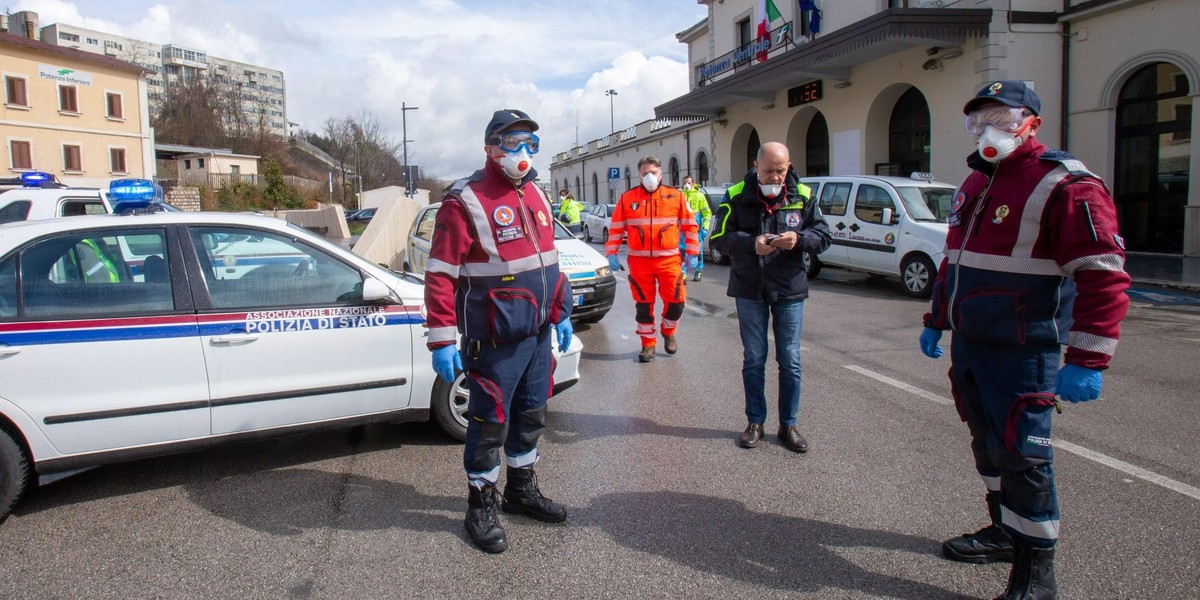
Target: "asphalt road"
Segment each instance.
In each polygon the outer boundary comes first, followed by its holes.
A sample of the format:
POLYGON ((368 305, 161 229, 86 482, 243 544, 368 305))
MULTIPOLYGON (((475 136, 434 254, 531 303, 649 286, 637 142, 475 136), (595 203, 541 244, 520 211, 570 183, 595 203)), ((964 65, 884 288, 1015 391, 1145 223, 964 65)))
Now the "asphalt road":
MULTIPOLYGON (((691 284, 677 355, 638 365, 632 303, 622 283, 614 310, 598 324, 576 329, 586 344, 581 383, 553 400, 538 473, 542 490, 571 510, 567 524, 550 525, 504 515, 511 548, 499 556, 473 549, 461 528, 466 496, 460 449, 427 424, 382 425, 226 447, 217 450, 101 468, 34 490, 0 530, 0 598, 221 597, 225 598, 572 597, 991 598, 1003 589, 1008 565, 961 565, 938 557, 941 539, 976 529, 985 519, 982 484, 973 471, 965 426, 948 403, 947 360, 931 361, 916 350, 924 302, 903 297, 898 282, 826 268, 806 305, 803 342, 804 380, 800 422, 812 450, 794 455, 775 440, 776 408, 771 402, 766 444, 755 450, 738 449, 734 439, 745 425, 740 380, 741 349, 731 300, 724 295, 725 267, 709 265, 702 283, 691 284)), ((1200 306, 1190 295, 1149 290, 1137 296, 1100 401, 1067 406, 1056 420, 1057 468, 1064 527, 1056 566, 1063 598, 1200 598, 1200 489, 1196 358, 1200 349, 1200 306)))

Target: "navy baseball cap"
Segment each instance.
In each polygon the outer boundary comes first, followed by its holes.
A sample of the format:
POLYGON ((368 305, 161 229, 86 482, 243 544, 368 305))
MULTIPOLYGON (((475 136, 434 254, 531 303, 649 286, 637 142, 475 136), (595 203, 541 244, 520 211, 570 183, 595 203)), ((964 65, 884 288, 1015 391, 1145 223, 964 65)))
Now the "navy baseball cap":
POLYGON ((983 87, 964 107, 964 114, 968 114, 976 110, 981 106, 990 102, 998 102, 1012 107, 1029 109, 1034 115, 1040 115, 1041 101, 1038 95, 1023 82, 1018 80, 1003 80, 992 82, 983 87))
POLYGON ((526 123, 530 131, 537 131, 539 127, 537 123, 526 113, 522 111, 514 109, 504 109, 495 111, 485 131, 485 144, 491 145, 495 135, 518 123, 526 123))

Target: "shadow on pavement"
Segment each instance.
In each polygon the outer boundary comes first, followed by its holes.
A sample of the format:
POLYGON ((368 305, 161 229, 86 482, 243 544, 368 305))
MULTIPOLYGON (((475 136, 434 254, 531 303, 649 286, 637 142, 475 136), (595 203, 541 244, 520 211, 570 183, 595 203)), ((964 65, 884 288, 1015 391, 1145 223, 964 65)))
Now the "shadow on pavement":
POLYGON ((935 553, 939 543, 926 538, 752 511, 737 501, 678 492, 661 491, 608 494, 594 499, 588 507, 575 510, 571 522, 603 529, 614 541, 638 551, 650 553, 706 573, 781 590, 812 593, 827 588, 857 591, 874 596, 923 600, 935 598, 970 598, 929 584, 869 571, 841 556, 840 548, 863 547, 928 555, 935 553))
POLYGON ((543 439, 560 444, 569 444, 583 442, 606 437, 645 434, 691 439, 707 439, 730 440, 736 436, 727 430, 682 426, 664 425, 647 418, 615 415, 601 415, 550 410, 547 414, 547 426, 543 434, 543 439))

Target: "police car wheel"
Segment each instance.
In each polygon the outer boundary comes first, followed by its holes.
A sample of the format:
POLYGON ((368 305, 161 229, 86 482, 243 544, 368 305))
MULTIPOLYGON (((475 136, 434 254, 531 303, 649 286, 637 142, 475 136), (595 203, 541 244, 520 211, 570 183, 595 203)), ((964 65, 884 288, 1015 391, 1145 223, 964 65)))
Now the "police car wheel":
POLYGON ((936 276, 936 271, 932 262, 927 256, 917 254, 906 258, 901 266, 901 277, 905 293, 912 297, 924 299, 931 296, 934 280, 936 276))
POLYGON ((28 485, 30 478, 30 471, 28 461, 20 446, 6 430, 0 428, 0 522, 4 521, 23 494, 28 485))
POLYGON ((453 383, 448 383, 439 377, 433 387, 431 402, 432 411, 437 424, 451 437, 459 441, 465 441, 467 426, 467 412, 470 392, 464 375, 460 372, 453 383))

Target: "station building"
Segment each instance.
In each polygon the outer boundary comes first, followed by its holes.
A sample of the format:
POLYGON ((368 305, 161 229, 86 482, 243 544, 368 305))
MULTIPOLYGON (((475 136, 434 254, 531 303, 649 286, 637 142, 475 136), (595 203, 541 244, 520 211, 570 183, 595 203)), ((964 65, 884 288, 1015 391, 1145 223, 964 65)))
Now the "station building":
POLYGON ((964 132, 962 105, 988 82, 1002 79, 1023 80, 1041 96, 1044 125, 1037 138, 1047 145, 1070 151, 1108 182, 1117 204, 1123 234, 1129 251, 1200 256, 1200 191, 1189 186, 1199 167, 1192 140, 1200 131, 1192 115, 1193 100, 1200 91, 1200 39, 1193 30, 1200 17, 1200 3, 1193 0, 863 0, 854 2, 773 0, 765 37, 758 34, 762 17, 759 0, 697 0, 708 8, 708 17, 676 35, 689 49, 690 91, 655 108, 654 118, 624 132, 555 155, 551 170, 555 189, 566 186, 586 202, 607 201, 609 175, 618 173, 615 194, 624 190, 626 164, 633 164, 635 183, 637 155, 654 154, 663 160, 667 184, 679 183, 669 164, 709 185, 741 180, 763 141, 786 142, 795 168, 801 175, 932 173, 935 179, 956 185, 969 173, 964 161, 975 141, 964 132))

